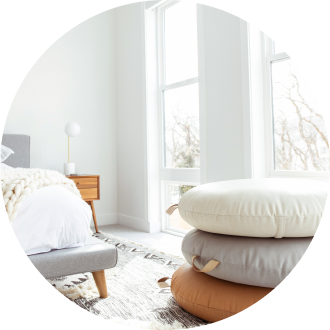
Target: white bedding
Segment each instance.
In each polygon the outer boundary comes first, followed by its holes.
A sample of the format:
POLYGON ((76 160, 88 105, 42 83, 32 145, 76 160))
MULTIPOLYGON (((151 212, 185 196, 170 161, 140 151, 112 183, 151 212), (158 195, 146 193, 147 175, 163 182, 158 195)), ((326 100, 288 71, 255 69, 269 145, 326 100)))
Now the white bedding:
POLYGON ((35 254, 49 251, 55 249, 60 249, 81 246, 83 246, 90 235, 90 222, 92 217, 92 213, 88 204, 79 197, 62 186, 52 185, 36 190, 33 194, 29 195, 22 201, 16 217, 11 223, 14 231, 22 247, 27 255, 35 254))
POLYGON ((13 168, 3 163, 0 164, 0 169, 3 170, 9 170, 13 169, 13 168))
POLYGON ((22 202, 26 197, 35 192, 35 191, 48 186, 57 185, 64 187, 81 198, 80 192, 73 181, 57 171, 34 168, 14 168, 10 170, 1 171, 1 187, 5 206, 10 221, 14 220, 20 207, 22 202))
POLYGON ((7 159, 11 154, 14 154, 14 151, 7 147, 3 145, 1 145, 1 163, 7 159))

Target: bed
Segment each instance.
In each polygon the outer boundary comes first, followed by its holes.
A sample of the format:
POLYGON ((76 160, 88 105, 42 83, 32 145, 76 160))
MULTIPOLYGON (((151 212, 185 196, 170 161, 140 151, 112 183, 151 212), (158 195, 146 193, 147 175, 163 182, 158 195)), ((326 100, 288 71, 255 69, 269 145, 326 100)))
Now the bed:
MULTIPOLYGON (((28 255, 29 259, 44 277, 48 279, 88 272, 92 273, 101 298, 106 298, 108 294, 106 283, 104 270, 115 267, 117 263, 118 254, 115 246, 105 243, 95 237, 89 236, 84 246, 69 248, 52 250, 48 252, 28 255)), ((4 134, 2 138, 2 144, 16 152, 2 163, 15 168, 30 168, 30 137, 26 135, 14 134, 4 134)))

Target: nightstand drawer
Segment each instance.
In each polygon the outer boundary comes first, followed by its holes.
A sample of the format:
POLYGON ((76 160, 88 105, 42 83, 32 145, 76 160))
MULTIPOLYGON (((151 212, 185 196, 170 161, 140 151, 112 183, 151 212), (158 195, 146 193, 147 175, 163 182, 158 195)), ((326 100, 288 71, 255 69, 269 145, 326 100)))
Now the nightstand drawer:
POLYGON ((96 177, 94 178, 72 178, 72 179, 75 183, 78 189, 93 188, 97 188, 98 180, 96 177))
POLYGON ((98 188, 85 188, 81 189, 78 184, 77 187, 78 187, 82 197, 82 199, 86 200, 91 199, 99 199, 98 194, 98 188))

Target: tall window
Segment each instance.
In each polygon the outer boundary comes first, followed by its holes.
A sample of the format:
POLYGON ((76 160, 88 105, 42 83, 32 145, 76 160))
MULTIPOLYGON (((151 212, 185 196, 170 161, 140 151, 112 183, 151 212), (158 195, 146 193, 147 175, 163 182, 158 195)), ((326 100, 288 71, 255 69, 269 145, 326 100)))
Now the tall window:
MULTIPOLYGON (((196 4, 184 2, 168 1, 158 9, 158 29, 159 79, 159 94, 161 117, 160 129, 161 139, 161 158, 160 162, 162 187, 163 207, 165 208, 174 203, 178 203, 184 193, 199 183, 200 152, 199 133, 199 97, 198 74, 197 29, 197 23, 196 4)), ((164 216, 163 230, 168 230, 185 233, 190 227, 180 217, 176 212, 170 217, 164 216)))
POLYGON ((268 147, 269 156, 269 171, 270 175, 303 176, 325 176, 330 169, 329 142, 324 120, 322 114, 314 100, 307 81, 286 53, 275 53, 278 48, 275 44, 275 49, 274 54, 268 57, 267 62, 269 75, 268 78, 270 89, 269 107, 271 112, 271 126, 268 133, 271 135, 272 145, 268 147))

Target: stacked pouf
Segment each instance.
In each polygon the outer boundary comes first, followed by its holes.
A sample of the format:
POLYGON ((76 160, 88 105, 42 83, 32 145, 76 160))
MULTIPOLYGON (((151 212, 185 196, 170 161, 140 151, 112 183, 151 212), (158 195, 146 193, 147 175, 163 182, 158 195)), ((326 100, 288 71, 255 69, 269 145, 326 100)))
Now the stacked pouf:
POLYGON ((193 315, 210 322, 215 322, 233 315, 247 308, 262 298, 285 279, 299 261, 308 247, 321 219, 327 196, 328 184, 319 181, 298 179, 252 179, 219 182, 201 185, 185 193, 177 206, 173 206, 167 211, 171 213, 177 207, 182 218, 195 228, 186 235, 182 244, 182 252, 188 263, 183 265, 173 274, 171 286, 172 293, 178 304, 193 315))

